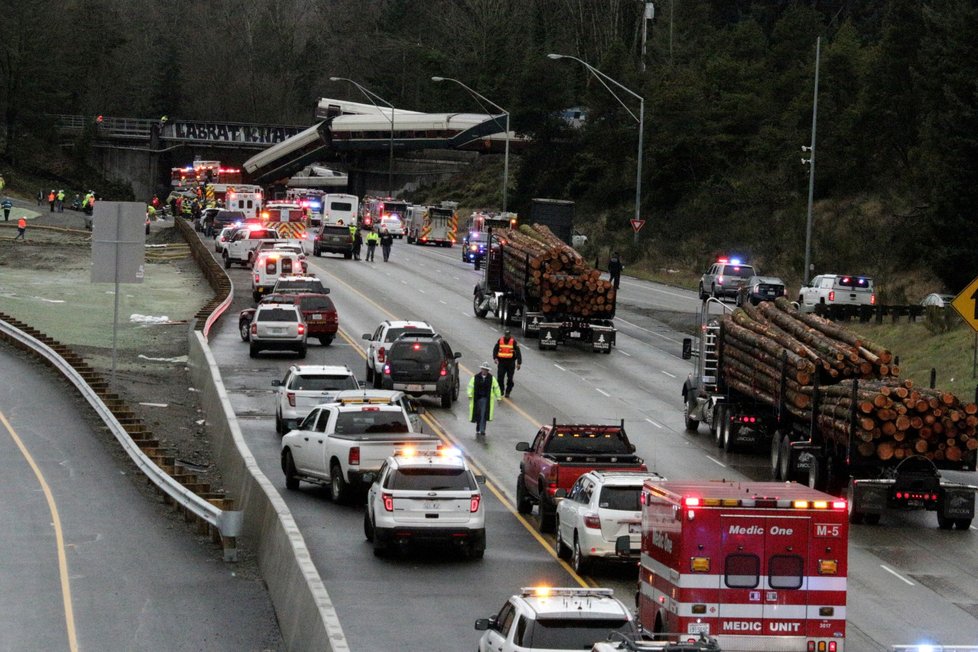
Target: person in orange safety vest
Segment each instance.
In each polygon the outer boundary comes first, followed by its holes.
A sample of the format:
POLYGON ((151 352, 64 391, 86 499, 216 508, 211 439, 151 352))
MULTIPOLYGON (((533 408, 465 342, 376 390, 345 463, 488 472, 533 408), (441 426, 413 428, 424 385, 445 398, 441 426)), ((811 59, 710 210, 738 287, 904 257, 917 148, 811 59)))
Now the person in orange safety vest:
POLYGON ((504 396, 509 397, 514 385, 514 377, 515 371, 520 369, 522 362, 522 356, 518 343, 512 335, 510 330, 506 329, 503 336, 498 339, 493 350, 493 358, 497 366, 498 383, 504 391, 504 396))

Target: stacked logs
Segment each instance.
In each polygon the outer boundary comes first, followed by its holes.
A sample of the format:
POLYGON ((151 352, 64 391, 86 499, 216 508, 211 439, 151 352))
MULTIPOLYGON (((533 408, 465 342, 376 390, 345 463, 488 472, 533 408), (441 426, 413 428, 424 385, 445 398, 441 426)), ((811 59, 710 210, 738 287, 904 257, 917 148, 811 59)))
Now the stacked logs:
POLYGON ((915 388, 909 379, 896 384, 893 380, 860 382, 857 388, 854 405, 852 380, 822 388, 817 424, 823 435, 835 441, 844 442, 851 438, 860 457, 885 461, 900 460, 912 455, 921 455, 936 462, 973 465, 978 447, 978 405, 971 403, 963 404, 951 393, 938 390, 915 388))
POLYGON ((568 314, 583 317, 608 318, 614 314, 615 291, 611 281, 600 279, 600 271, 590 267, 578 253, 558 238, 545 225, 521 225, 518 229, 502 231, 499 235, 506 243, 503 249, 503 280, 507 287, 524 288, 527 298, 539 303, 541 311, 548 314, 568 314))
POLYGON ((866 459, 899 460, 916 453, 938 462, 974 464, 977 448, 978 405, 961 403, 952 393, 914 388, 910 380, 898 380, 899 370, 890 351, 860 338, 843 327, 815 315, 800 312, 784 298, 737 310, 723 318, 721 366, 728 387, 774 407, 779 405, 799 419, 811 420, 816 379, 820 388, 816 424, 823 436, 842 445, 852 439, 859 455, 866 459), (853 382, 858 382, 855 406, 853 405, 853 382))

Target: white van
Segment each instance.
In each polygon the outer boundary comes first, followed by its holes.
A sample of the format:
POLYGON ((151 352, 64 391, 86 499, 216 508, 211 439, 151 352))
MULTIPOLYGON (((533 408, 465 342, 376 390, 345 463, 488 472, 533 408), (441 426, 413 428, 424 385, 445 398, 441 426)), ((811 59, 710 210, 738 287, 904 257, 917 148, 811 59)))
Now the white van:
POLYGON ((348 226, 352 224, 356 224, 357 217, 359 210, 359 201, 357 196, 348 194, 338 193, 334 194, 326 194, 323 198, 323 223, 327 225, 341 225, 348 226))
POLYGON ((270 249, 259 252, 252 270, 252 282, 253 300, 257 302, 266 294, 271 292, 280 276, 288 276, 303 273, 303 264, 298 253, 287 251, 270 249))

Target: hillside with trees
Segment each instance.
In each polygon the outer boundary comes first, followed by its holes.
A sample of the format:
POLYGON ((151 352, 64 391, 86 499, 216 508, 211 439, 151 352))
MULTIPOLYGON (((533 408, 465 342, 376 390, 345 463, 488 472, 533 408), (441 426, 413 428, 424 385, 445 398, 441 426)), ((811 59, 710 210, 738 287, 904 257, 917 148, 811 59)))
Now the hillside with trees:
MULTIPOLYGON (((590 232, 610 243, 620 243, 628 260, 646 259, 697 269, 712 253, 734 251, 750 257, 764 270, 801 277, 809 174, 800 147, 810 141, 816 38, 821 37, 813 254, 816 271, 871 273, 882 281, 908 274, 957 292, 978 272, 978 249, 968 243, 978 197, 978 74, 978 8, 969 0, 811 0, 807 2, 749 2, 745 0, 659 0, 644 59, 641 55, 642 3, 635 0, 218 0, 199 4, 184 0, 2 0, 5 36, 0 42, 0 97, 3 167, 43 166, 35 153, 57 147, 52 114, 72 114, 310 123, 317 99, 326 96, 362 100, 329 76, 356 78, 399 107, 418 110, 482 110, 458 86, 430 82, 432 75, 458 78, 512 112, 513 129, 532 138, 532 144, 514 156, 510 205, 518 210, 538 195, 574 199, 590 232), (551 51, 579 57, 645 98, 642 215, 648 220, 637 245, 630 245, 636 169, 637 124, 606 89, 577 62, 548 60, 551 51), (563 109, 580 106, 587 110, 585 126, 576 129, 559 117, 563 109)), ((637 101, 620 94, 634 113, 637 101)))

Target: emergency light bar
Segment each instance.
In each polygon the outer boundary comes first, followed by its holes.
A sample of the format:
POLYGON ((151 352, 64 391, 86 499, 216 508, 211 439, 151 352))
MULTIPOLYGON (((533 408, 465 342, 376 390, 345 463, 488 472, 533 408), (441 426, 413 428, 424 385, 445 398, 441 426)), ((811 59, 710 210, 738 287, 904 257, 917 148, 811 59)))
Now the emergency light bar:
POLYGON ((762 497, 756 497, 752 499, 735 499, 731 498, 715 499, 687 496, 682 499, 684 507, 738 507, 761 508, 785 508, 825 510, 829 509, 838 510, 847 509, 847 502, 841 499, 832 501, 818 500, 792 500, 762 497))
POLYGON ((613 589, 603 588, 576 588, 572 587, 564 588, 558 588, 543 585, 536 587, 525 587, 521 588, 520 597, 612 597, 614 593, 613 589))

